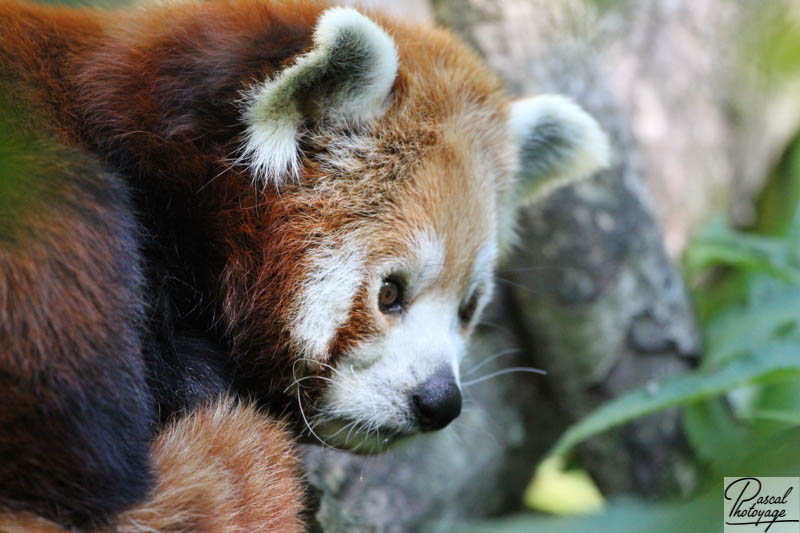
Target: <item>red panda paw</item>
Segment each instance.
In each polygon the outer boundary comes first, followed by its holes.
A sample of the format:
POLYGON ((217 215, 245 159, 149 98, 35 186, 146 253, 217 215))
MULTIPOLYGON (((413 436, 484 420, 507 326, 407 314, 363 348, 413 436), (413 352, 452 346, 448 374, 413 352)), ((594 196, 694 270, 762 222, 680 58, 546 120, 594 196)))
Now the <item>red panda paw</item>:
MULTIPOLYGON (((148 499, 113 519, 114 527, 108 530, 120 533, 142 533, 156 531, 160 533, 298 533, 304 530, 300 517, 303 494, 299 464, 294 454, 291 438, 281 423, 262 415, 251 405, 224 399, 179 419, 156 438, 151 449, 151 458, 156 480, 148 499)), ((0 533, 67 533, 53 523, 26 513, 0 514, 0 533)))

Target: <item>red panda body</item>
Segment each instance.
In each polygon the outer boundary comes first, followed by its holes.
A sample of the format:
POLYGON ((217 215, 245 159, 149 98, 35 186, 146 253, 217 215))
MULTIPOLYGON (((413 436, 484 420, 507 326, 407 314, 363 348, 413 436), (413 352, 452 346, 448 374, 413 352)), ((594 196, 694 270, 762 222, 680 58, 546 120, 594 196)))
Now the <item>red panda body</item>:
MULTIPOLYGON (((213 225, 234 195, 218 193, 228 177, 210 185, 199 199, 195 191, 226 167, 225 152, 203 153, 215 139, 188 142, 189 130, 169 139, 170 113, 180 122, 181 109, 156 109, 166 103, 153 87, 181 95, 172 101, 214 107, 203 93, 218 80, 203 80, 196 95, 189 95, 198 78, 166 72, 170 61, 187 66, 191 61, 169 39, 184 32, 198 32, 195 43, 186 43, 202 72, 214 72, 212 53, 229 54, 227 61, 233 64, 241 51, 218 49, 207 40, 213 29, 197 27, 220 17, 177 9, 186 20, 145 11, 126 24, 139 35, 136 43, 124 39, 126 16, 7 3, 0 7, 0 64, 3 95, 16 114, 4 126, 29 129, 37 141, 11 157, 43 159, 31 176, 12 176, 30 185, 21 200, 32 199, 2 225, 3 237, 16 245, 0 248, 0 331, 2 382, 3 427, 0 443, 0 463, 0 503, 6 509, 32 511, 67 526, 93 526, 145 499, 154 484, 148 452, 159 426, 177 412, 226 391, 226 360, 219 355, 231 345, 213 331, 227 328, 219 319, 225 303, 208 301, 227 296, 206 292, 213 276, 219 278, 220 252, 207 247, 237 246, 213 225), (189 206, 183 198, 200 200, 189 206)), ((284 62, 306 45, 318 8, 291 10, 292 35, 283 34, 259 56, 240 59, 262 63, 266 74, 277 66, 269 54, 284 62)), ((252 4, 250 11, 263 17, 258 22, 244 12, 228 13, 232 26, 217 36, 231 47, 259 22, 265 44, 273 40, 263 24, 274 16, 269 8, 252 4)), ((224 94, 234 106, 241 79, 218 79, 230 85, 224 94)), ((233 294, 229 305, 242 306, 233 294)), ((235 70, 218 77, 243 75, 235 70)), ((213 133, 224 129, 202 125, 213 133)))
POLYGON ((369 452, 396 438, 445 426, 461 409, 458 362, 477 315, 491 293, 491 268, 509 240, 519 154, 541 182, 584 175, 605 162, 607 146, 595 123, 572 104, 547 98, 520 106, 522 117, 509 119, 509 105, 495 77, 448 33, 312 2, 238 0, 160 5, 117 11, 44 7, 2 0, 0 4, 0 92, 8 117, 2 125, 16 133, 0 191, 11 191, 0 203, 0 506, 0 531, 114 527, 119 531, 299 531, 300 487, 287 431, 266 414, 289 417, 291 427, 342 447, 369 452))

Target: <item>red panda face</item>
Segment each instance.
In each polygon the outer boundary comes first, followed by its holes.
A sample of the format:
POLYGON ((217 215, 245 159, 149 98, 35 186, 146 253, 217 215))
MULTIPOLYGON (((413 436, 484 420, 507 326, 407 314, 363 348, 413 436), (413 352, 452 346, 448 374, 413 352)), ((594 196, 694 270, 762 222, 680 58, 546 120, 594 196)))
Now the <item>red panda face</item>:
MULTIPOLYGON (((497 154, 489 154, 476 143, 480 137, 464 132, 461 137, 444 132, 415 169, 393 181, 389 176, 371 176, 373 180, 384 181, 385 192, 367 198, 383 198, 379 211, 342 230, 338 242, 310 248, 306 256, 309 267, 290 330, 297 347, 309 362, 301 367, 310 372, 329 369, 309 422, 320 439, 334 446, 366 450, 374 448, 379 435, 384 445, 394 437, 442 428, 461 412, 459 365, 478 316, 492 293, 494 268, 499 250, 497 213, 503 199, 498 182, 508 178, 509 169, 486 163, 497 159, 497 154)), ((365 198, 363 192, 347 191, 348 197, 365 198)), ((497 122, 498 133, 506 131, 501 120, 497 122)), ((338 175, 339 185, 348 178, 338 175)))
POLYGON ((370 333, 359 338, 335 357, 333 367, 310 422, 319 438, 336 447, 364 450, 379 449, 400 436, 443 428, 461 412, 459 367, 470 334, 480 311, 490 296, 492 288, 492 270, 497 254, 497 246, 493 237, 488 236, 476 252, 467 251, 459 258, 448 258, 448 238, 428 229, 411 233, 405 246, 397 255, 379 258, 365 273, 363 284, 367 289, 355 295, 366 316, 361 319, 369 324, 370 333))
POLYGON ((497 82, 476 57, 445 32, 382 21, 389 31, 354 10, 334 7, 318 17, 311 49, 269 79, 251 84, 242 103, 243 141, 236 163, 247 170, 252 184, 264 200, 248 208, 237 208, 233 242, 248 241, 247 251, 233 254, 222 277, 231 332, 242 352, 267 351, 272 381, 292 375, 282 392, 297 404, 309 432, 329 445, 363 451, 375 450, 402 436, 444 427, 462 410, 459 365, 475 324, 493 289, 493 270, 499 256, 509 245, 519 177, 534 191, 548 190, 551 184, 588 174, 608 158, 605 137, 591 118, 569 101, 556 97, 540 97, 510 105, 497 82))

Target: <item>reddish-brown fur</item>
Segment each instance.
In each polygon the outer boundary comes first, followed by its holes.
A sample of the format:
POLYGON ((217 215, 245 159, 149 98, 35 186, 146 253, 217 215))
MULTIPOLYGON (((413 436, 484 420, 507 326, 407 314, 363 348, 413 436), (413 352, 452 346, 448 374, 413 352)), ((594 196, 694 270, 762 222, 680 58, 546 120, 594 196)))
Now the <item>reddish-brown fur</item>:
MULTIPOLYGON (((13 92, 58 144, 80 147, 123 176, 137 195, 136 211, 150 213, 148 231, 175 232, 191 245, 191 250, 165 250, 167 261, 192 263, 191 284, 202 296, 204 327, 216 333, 250 393, 270 400, 276 408, 292 400, 282 395, 293 377, 295 353, 290 336, 290 313, 306 269, 308 247, 328 236, 371 224, 368 263, 409 252, 408 236, 427 228, 447 236, 443 285, 463 287, 478 246, 496 231, 493 209, 509 194, 512 167, 505 125, 506 103, 498 83, 474 56, 445 32, 403 24, 375 16, 396 41, 400 62, 393 102, 385 117, 367 135, 371 143, 358 168, 331 168, 329 146, 341 132, 322 132, 305 140, 302 179, 277 191, 254 186, 248 167, 233 162, 242 142, 241 91, 270 77, 311 46, 312 29, 325 3, 236 0, 152 6, 114 12, 52 8, 0 0, 0 91, 13 92)), ((45 217, 19 225, 41 239, 0 269, 0 320, 22 303, 2 299, 5 285, 24 286, 46 317, 24 317, 34 337, 63 346, 63 338, 36 331, 39 323, 54 331, 91 331, 131 300, 102 269, 115 261, 115 214, 97 203, 90 205, 101 225, 51 204, 45 217), (74 300, 49 303, 47 287, 30 280, 38 275, 50 278, 37 251, 62 254, 74 277, 53 294, 69 293, 74 300)), ((184 510, 187 501, 163 496, 164 483, 192 488, 214 513, 189 516, 201 521, 218 517, 225 526, 162 524, 166 531, 225 531, 228 523, 249 526, 267 517, 274 498, 296 510, 299 496, 295 484, 277 485, 274 493, 251 492, 248 470, 271 460, 258 449, 245 455, 236 440, 246 436, 238 416, 257 426, 266 444, 283 442, 256 413, 232 408, 233 424, 201 414, 159 438, 153 448, 157 488, 150 501, 166 521, 168 505, 184 510), (197 479, 181 467, 211 456, 234 462, 219 484, 197 479), (193 422, 217 430, 229 450, 195 435, 193 422), (195 436, 198 458, 189 450, 175 450, 181 460, 159 448, 195 436), (233 489, 247 509, 213 501, 233 489), (247 515, 263 503, 264 514, 247 515)), ((16 365, 25 376, 41 368, 80 384, 79 370, 97 361, 84 361, 80 343, 95 342, 75 337, 76 346, 57 359, 46 359, 49 349, 14 349, 25 358, 0 354, 0 367, 16 365)), ((363 286, 328 352, 331 361, 361 340, 382 330, 371 311, 372 294, 363 286)), ((286 531, 297 530, 296 517, 283 519, 286 531)), ((305 406, 314 402, 315 387, 306 388, 305 406)), ((138 506, 121 518, 136 516, 138 506)))
MULTIPOLYGON (((97 532, 134 533, 149 531, 164 533, 237 533, 242 532, 297 533, 304 529, 299 518, 303 493, 299 478, 299 466, 288 434, 281 424, 266 418, 250 405, 235 405, 227 400, 201 408, 164 430, 151 446, 156 480, 152 494, 147 500, 114 518, 112 527, 97 532)), ((66 531, 54 523, 27 513, 0 515, 0 533, 61 533, 66 531)))
MULTIPOLYGON (((504 125, 506 104, 498 84, 477 59, 445 32, 377 19, 392 32, 401 57, 394 104, 376 134, 380 157, 366 170, 377 176, 373 183, 341 184, 352 190, 333 199, 289 184, 280 195, 271 189, 256 194, 246 169, 230 163, 242 140, 232 119, 241 113, 235 106, 244 88, 265 79, 309 47, 312 27, 325 5, 317 2, 264 2, 225 0, 215 2, 169 5, 130 11, 119 17, 95 11, 62 11, 11 3, 0 16, 31 19, 26 31, 32 38, 56 27, 67 45, 78 34, 59 67, 42 63, 41 43, 18 39, 15 33, 4 32, 0 47, 3 58, 13 58, 31 85, 47 85, 51 90, 43 96, 51 110, 59 110, 59 134, 66 139, 79 138, 82 145, 116 163, 134 164, 152 190, 153 202, 186 215, 200 227, 221 258, 221 269, 207 272, 205 281, 219 287, 220 317, 244 361, 274 362, 265 375, 284 368, 288 339, 284 320, 275 316, 294 298, 296 281, 303 275, 302 257, 308 242, 359 221, 365 212, 381 218, 386 232, 384 253, 393 254, 399 245, 390 234, 409 235, 409 227, 457 228, 463 234, 485 233, 488 221, 473 217, 476 228, 466 228, 461 214, 441 210, 441 206, 458 205, 467 212, 481 212, 442 197, 470 198, 462 188, 474 181, 490 188, 489 196, 500 195, 510 182, 504 125), (442 124, 471 107, 484 110, 481 127, 496 129, 494 145, 480 150, 497 158, 503 181, 463 179, 456 173, 446 171, 459 164, 467 174, 475 171, 469 167, 477 139, 444 138, 442 124), (416 186, 404 186, 408 200, 397 201, 392 176, 412 177, 427 156, 442 160, 425 169, 442 175, 439 181, 423 175, 416 186)), ((313 183, 319 173, 316 158, 325 161, 325 146, 307 146, 303 184, 313 183)), ((451 244, 448 261, 472 256, 475 240, 451 244)), ((342 176, 326 177, 343 183, 342 176)))

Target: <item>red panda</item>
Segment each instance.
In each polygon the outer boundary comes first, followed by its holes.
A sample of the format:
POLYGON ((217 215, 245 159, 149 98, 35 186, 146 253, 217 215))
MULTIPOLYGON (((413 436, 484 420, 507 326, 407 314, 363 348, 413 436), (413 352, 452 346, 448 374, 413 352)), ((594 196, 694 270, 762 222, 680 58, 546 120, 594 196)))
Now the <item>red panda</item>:
POLYGON ((302 490, 291 439, 302 432, 328 445, 369 454, 415 433, 444 428, 461 410, 459 363, 478 315, 492 294, 492 269, 512 239, 514 209, 525 199, 589 174, 608 162, 608 142, 594 119, 563 97, 541 96, 510 103, 497 80, 476 57, 446 31, 320 2, 239 0, 153 5, 112 11, 50 7, 0 0, 0 126, 13 132, 14 145, 0 152, 0 353, 0 531, 301 531, 302 490))

